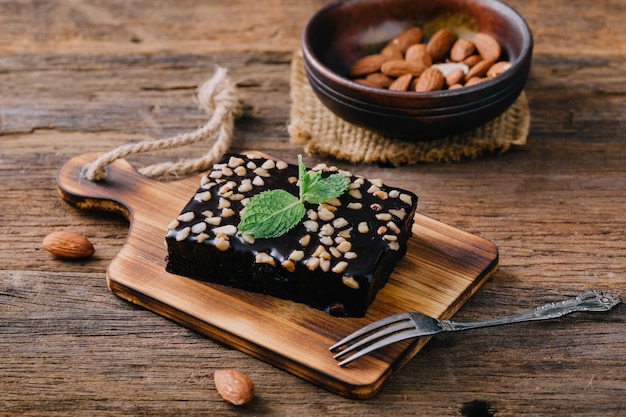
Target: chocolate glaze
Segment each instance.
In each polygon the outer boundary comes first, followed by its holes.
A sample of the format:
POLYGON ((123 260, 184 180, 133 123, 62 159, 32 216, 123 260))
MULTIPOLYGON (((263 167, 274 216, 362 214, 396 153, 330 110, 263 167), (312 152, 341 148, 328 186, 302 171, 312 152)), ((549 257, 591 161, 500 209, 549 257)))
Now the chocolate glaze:
MULTIPOLYGON (((345 192, 330 208, 335 210, 333 219, 329 221, 316 220, 321 229, 310 233, 305 226, 307 217, 290 231, 281 237, 269 239, 257 239, 249 244, 239 233, 227 236, 228 246, 226 250, 218 250, 220 238, 213 232, 227 225, 237 226, 246 199, 266 190, 283 189, 297 196, 298 187, 294 180, 298 174, 298 166, 281 163, 276 167, 259 171, 264 185, 240 192, 238 188, 246 178, 251 180, 258 176, 249 166, 261 167, 267 160, 261 157, 229 154, 224 156, 204 178, 196 194, 181 211, 181 215, 170 227, 166 235, 168 250, 167 271, 200 280, 214 282, 295 301, 336 314, 351 316, 362 316, 375 297, 378 290, 384 286, 390 273, 406 251, 406 242, 410 235, 418 197, 410 191, 395 189, 343 172, 350 177, 353 189, 363 182, 358 189, 361 198, 354 192, 345 192), (321 244, 326 250, 325 257, 330 256, 327 273, 320 266, 314 269, 306 264, 321 244), (207 224, 207 210, 212 212, 213 221, 220 216, 220 197, 222 206, 230 204, 218 226, 207 224), (337 222, 332 235, 326 238, 320 234, 323 225, 341 218, 347 220, 337 222), (257 262, 254 257, 262 252, 272 256, 274 265, 257 262), (304 257, 288 266, 281 264, 288 261, 294 250, 303 251, 304 257), (337 246, 343 239, 351 243, 350 254, 337 252, 337 246), (368 231, 364 233, 358 231, 359 222, 368 222, 368 231), (331 272, 339 262, 348 263, 343 271, 331 272), (311 236, 308 244, 304 247, 300 242, 305 235, 311 236), (362 209, 351 208, 350 203, 361 203, 362 209), (376 195, 367 191, 379 190, 376 195), (198 242, 199 234, 205 240, 198 242)), ((319 211, 319 205, 305 203, 309 213, 319 211)), ((321 175, 328 176, 338 169, 326 167, 321 175)))

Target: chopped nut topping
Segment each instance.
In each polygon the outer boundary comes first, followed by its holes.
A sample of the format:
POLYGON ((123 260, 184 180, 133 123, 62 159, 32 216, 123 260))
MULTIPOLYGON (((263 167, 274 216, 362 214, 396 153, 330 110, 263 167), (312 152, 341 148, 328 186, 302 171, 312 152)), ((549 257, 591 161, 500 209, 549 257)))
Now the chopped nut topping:
POLYGON ((178 241, 182 241, 186 239, 189 235, 191 229, 190 227, 186 227, 177 232, 176 236, 176 240, 178 241))
POLYGON ((242 240, 247 243, 250 244, 254 244, 255 240, 255 239, 254 235, 250 234, 242 234, 242 240))
POLYGON ((315 257, 309 257, 304 265, 311 271, 313 271, 318 268, 320 263, 320 259, 315 257))
POLYGON ((379 211, 383 208, 382 207, 379 203, 372 203, 370 206, 370 208, 374 211, 379 211))
POLYGON ((387 223, 387 227, 392 231, 397 234, 401 233, 401 229, 392 221, 391 221, 387 223))
POLYGON ((270 255, 264 252, 260 252, 256 254, 255 258, 255 262, 259 264, 263 264, 261 263, 268 264, 274 266, 276 265, 275 259, 270 255))
POLYGON ((360 190, 356 189, 352 189, 348 191, 349 195, 356 199, 360 199, 362 198, 362 194, 361 194, 360 190))
POLYGON ((377 230, 377 234, 380 235, 382 235, 387 232, 387 227, 385 226, 380 226, 377 230))
POLYGON ((167 225, 168 230, 173 230, 177 228, 179 226, 180 222, 176 219, 172 221, 167 225))
POLYGON ((332 268, 332 272, 337 273, 343 273, 347 267, 348 265, 348 263, 344 261, 340 261, 332 268))
POLYGON ((194 197, 195 200, 198 201, 203 201, 205 202, 210 200, 211 198, 211 192, 209 191, 204 191, 206 192, 197 193, 194 197))
POLYGON ((246 165, 247 168, 251 170, 253 170, 257 168, 257 166, 253 161, 249 161, 246 165))
POLYGON ((332 220, 335 216, 335 214, 331 211, 326 208, 321 208, 318 212, 319 217, 321 220, 328 221, 332 220))
POLYGON ((288 182, 291 184, 293 184, 297 182, 298 180, 298 178, 294 176, 292 176, 288 178, 288 182))
POLYGON ((311 255, 314 257, 319 257, 324 251, 325 253, 325 248, 321 245, 319 245, 315 250, 313 254, 311 255))
POLYGON ((302 223, 308 232, 315 233, 319 230, 319 224, 315 221, 311 220, 307 220, 302 223))
POLYGON ((293 261, 297 262, 303 259, 304 257, 304 251, 299 250, 295 250, 291 252, 288 258, 289 259, 293 261))
POLYGON ((213 217, 208 217, 204 220, 209 224, 215 226, 219 225, 221 222, 221 217, 215 216, 213 217))
POLYGON ((276 165, 274 161, 270 159, 268 159, 263 163, 261 167, 266 170, 270 170, 274 168, 275 168, 276 165))
POLYGON ((201 243, 205 241, 205 240, 209 238, 209 235, 205 233, 201 233, 194 237, 194 239, 197 243, 201 243))
POLYGON ((205 231, 207 227, 207 225, 204 221, 197 223, 191 227, 191 232, 195 234, 198 234, 205 231))
POLYGON ((244 164, 244 160, 242 158, 234 156, 229 157, 228 166, 232 168, 236 168, 243 165, 244 164))
POLYGON ((288 163, 286 162, 281 160, 276 162, 276 167, 280 170, 286 169, 288 167, 288 163))
POLYGON ((239 166, 234 169, 235 174, 236 174, 239 176, 245 176, 247 173, 247 171, 245 167, 243 166, 239 166))
POLYGON ((317 211, 316 211, 312 209, 308 209, 306 213, 308 218, 312 220, 317 220, 319 216, 318 215, 317 211))
POLYGON ((320 261, 320 269, 321 267, 322 271, 327 272, 330 270, 330 265, 331 267, 330 261, 327 259, 321 258, 320 261))
POLYGON ((360 285, 359 284, 352 276, 348 276, 344 275, 342 278, 342 283, 350 288, 355 289, 359 289, 360 285))
POLYGON ((396 235, 392 235, 386 234, 388 235, 384 235, 383 238, 384 239, 391 242, 395 242, 397 241, 397 237, 396 235))
POLYGON ((344 258, 350 260, 355 259, 359 256, 354 252, 347 252, 344 254, 344 258))
POLYGON ((392 220, 392 215, 389 213, 380 213, 375 216, 378 220, 384 221, 388 221, 392 220))
POLYGON ((324 245, 329 246, 333 244, 334 243, 332 238, 329 236, 323 236, 321 237, 320 238, 320 242, 324 245))
POLYGON ((332 225, 328 223, 327 223, 323 225, 319 233, 323 236, 330 236, 334 233, 334 229, 332 225))
POLYGON ((248 192, 252 190, 253 188, 252 184, 252 180, 251 180, 247 178, 243 180, 242 181, 238 188, 238 191, 242 193, 248 192))
POLYGON ((236 234, 237 232, 237 227, 234 225, 225 225, 223 226, 214 228, 213 231, 217 236, 221 233, 225 234, 227 236, 232 236, 236 234))
POLYGON ((281 266, 285 269, 290 272, 294 272, 295 270, 295 263, 291 260, 288 259, 281 262, 281 266))
POLYGON ((193 212, 187 212, 180 214, 176 219, 182 222, 188 222, 192 221, 195 217, 195 213, 193 212))
POLYGON ((254 170, 254 172, 255 174, 260 177, 270 177, 270 175, 268 171, 264 168, 263 167, 259 167, 254 170))
POLYGON ((363 206, 362 203, 358 202, 350 202, 347 207, 354 210, 358 210, 362 209, 363 206))
POLYGON ((401 209, 390 209, 389 212, 401 220, 403 220, 406 215, 407 214, 405 209, 403 208, 401 209))
POLYGON ((349 225, 349 223, 345 218, 341 217, 333 220, 333 223, 332 223, 335 228, 340 229, 348 225, 349 225))
POLYGON ((353 228, 351 226, 350 228, 342 230, 338 232, 338 236, 345 239, 350 239, 353 228))
POLYGON ((299 239, 299 244, 304 247, 308 246, 308 245, 310 242, 311 236, 307 234, 308 235, 305 235, 299 239))
POLYGON ((357 230, 361 233, 368 233, 369 231, 369 226, 367 222, 360 222, 357 227, 357 230))
POLYGON ((392 189, 394 190, 389 191, 389 197, 394 198, 398 198, 400 194, 400 192, 396 189, 392 189))
POLYGON ((230 208, 224 208, 221 213, 221 217, 226 218, 234 216, 236 213, 230 208))
POLYGON ((254 176, 256 177, 252 180, 252 184, 256 186, 263 186, 265 183, 263 179, 259 176, 254 176))
POLYGON ((396 251, 399 250, 400 246, 398 242, 392 241, 390 243, 389 241, 388 247, 392 250, 396 251))
POLYGON ((329 251, 332 256, 336 258, 340 258, 342 255, 342 253, 335 247, 331 246, 328 251, 329 251))
POLYGON ((403 193, 401 193, 399 199, 409 205, 412 205, 412 198, 410 195, 403 193))
POLYGON ((382 200, 386 200, 388 197, 388 193, 384 191, 380 190, 373 193, 376 197, 382 200))
POLYGON ((231 202, 228 200, 224 198, 220 198, 218 205, 218 209, 222 209, 231 207, 231 202))
POLYGON ((352 246, 352 244, 348 241, 341 241, 337 246, 337 248, 340 252, 345 253, 349 252, 351 250, 352 246))

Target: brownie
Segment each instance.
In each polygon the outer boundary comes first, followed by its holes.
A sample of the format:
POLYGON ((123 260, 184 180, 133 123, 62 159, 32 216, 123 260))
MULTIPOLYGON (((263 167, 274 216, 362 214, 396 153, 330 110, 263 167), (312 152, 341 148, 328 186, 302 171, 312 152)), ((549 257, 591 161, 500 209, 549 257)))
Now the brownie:
POLYGON ((340 316, 363 316, 379 290, 385 285, 391 272, 406 252, 406 243, 411 233, 418 197, 409 191, 386 186, 379 180, 371 180, 322 164, 312 169, 326 177, 338 171, 350 179, 348 190, 339 197, 320 204, 305 203, 306 215, 296 226, 284 235, 274 238, 255 238, 237 232, 241 212, 253 196, 267 190, 283 189, 298 197, 298 166, 253 154, 249 155, 227 154, 203 177, 195 194, 168 228, 166 239, 168 253, 166 270, 171 273, 291 300, 340 316))

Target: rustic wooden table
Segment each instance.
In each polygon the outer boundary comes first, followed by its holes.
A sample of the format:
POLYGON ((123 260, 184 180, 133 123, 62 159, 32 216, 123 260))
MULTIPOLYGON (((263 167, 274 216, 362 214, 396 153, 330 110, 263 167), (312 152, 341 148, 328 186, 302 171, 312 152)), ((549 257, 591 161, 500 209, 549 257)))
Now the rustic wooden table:
MULTIPOLYGON (((306 19, 326 2, 321 0, 247 1, 43 1, 0 0, 0 266, 0 415, 291 415, 504 416, 537 415, 626 416, 626 323, 623 304, 608 313, 580 313, 552 321, 437 336, 374 398, 358 402, 338 396, 112 295, 106 287, 105 269, 124 243, 130 224, 119 216, 81 212, 61 201, 55 189, 55 173, 71 157, 89 152, 100 152, 147 137, 165 137, 194 129, 207 118, 193 102, 196 86, 212 74, 216 64, 228 68, 246 100, 244 116, 236 123, 233 150, 258 149, 291 161, 301 148, 289 142, 289 64, 306 19), (258 393, 252 403, 239 409, 222 401, 213 387, 213 371, 232 367, 246 372, 256 383, 258 393), (97 249, 93 258, 78 262, 61 262, 41 248, 45 235, 60 229, 88 235, 97 249)), ((534 62, 526 90, 533 117, 527 146, 465 162, 388 168, 360 166, 349 169, 415 191, 420 197, 419 213, 495 242, 500 251, 500 268, 456 314, 457 319, 487 318, 575 295, 590 287, 626 296, 626 149, 626 9, 623 0, 509 0, 527 20, 535 35, 534 62)), ((164 154, 171 159, 201 151, 205 144, 164 154)), ((160 154, 131 159, 138 166, 164 157, 160 154)), ((323 159, 314 155, 307 158, 313 163, 323 159)))

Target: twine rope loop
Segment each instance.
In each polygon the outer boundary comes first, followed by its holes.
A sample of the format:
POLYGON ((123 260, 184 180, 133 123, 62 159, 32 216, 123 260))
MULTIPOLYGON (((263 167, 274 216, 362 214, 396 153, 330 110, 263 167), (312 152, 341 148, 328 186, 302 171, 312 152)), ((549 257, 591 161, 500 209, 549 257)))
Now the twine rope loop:
POLYGON ((173 137, 160 139, 147 139, 134 144, 123 145, 108 152, 83 167, 82 174, 85 178, 91 181, 100 181, 106 177, 106 166, 121 158, 140 153, 176 148, 193 144, 214 137, 215 141, 207 153, 200 157, 182 160, 177 162, 166 162, 150 165, 139 169, 140 173, 148 177, 155 178, 169 176, 183 176, 203 170, 214 164, 228 149, 232 141, 235 118, 239 117, 242 112, 242 104, 235 85, 228 77, 227 70, 218 66, 213 76, 199 87, 197 95, 198 104, 210 117, 206 123, 192 132, 180 134, 173 137))

